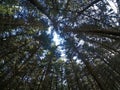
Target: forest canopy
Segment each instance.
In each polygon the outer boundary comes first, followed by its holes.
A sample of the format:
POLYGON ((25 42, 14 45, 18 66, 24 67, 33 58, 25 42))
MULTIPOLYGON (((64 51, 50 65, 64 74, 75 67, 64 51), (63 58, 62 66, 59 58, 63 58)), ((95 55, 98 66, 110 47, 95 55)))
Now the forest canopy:
POLYGON ((0 0, 0 86, 1 90, 120 90, 120 0, 0 0))

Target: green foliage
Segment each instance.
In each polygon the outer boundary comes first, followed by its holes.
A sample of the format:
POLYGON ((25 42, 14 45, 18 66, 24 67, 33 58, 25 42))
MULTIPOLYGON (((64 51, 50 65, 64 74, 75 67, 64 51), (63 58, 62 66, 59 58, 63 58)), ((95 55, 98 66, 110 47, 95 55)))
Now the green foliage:
POLYGON ((14 6, 4 5, 0 5, 0 14, 6 14, 13 15, 15 12, 16 10, 17 12, 18 8, 14 6))
POLYGON ((120 54, 120 40, 119 21, 118 14, 113 13, 113 10, 109 10, 109 6, 105 1, 95 0, 2 0, 0 6, 0 68, 0 82, 1 90, 63 90, 120 90, 120 60, 119 62, 120 54), (55 31, 59 38, 60 44, 56 45, 54 38, 56 38, 55 31))

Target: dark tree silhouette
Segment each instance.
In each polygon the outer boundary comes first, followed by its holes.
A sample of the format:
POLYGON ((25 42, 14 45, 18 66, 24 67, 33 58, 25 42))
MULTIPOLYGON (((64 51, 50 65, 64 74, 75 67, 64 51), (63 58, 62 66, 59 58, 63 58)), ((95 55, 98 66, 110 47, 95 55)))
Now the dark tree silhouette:
POLYGON ((120 0, 66 0, 1 0, 0 3, 0 86, 1 90, 120 90, 120 0))

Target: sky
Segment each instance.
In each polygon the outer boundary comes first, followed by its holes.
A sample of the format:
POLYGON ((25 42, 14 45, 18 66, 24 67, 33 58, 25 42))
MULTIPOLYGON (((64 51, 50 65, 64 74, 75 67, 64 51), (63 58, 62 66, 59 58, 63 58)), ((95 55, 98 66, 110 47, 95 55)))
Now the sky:
MULTIPOLYGON (((111 1, 113 0, 106 0, 109 4, 111 8, 112 8, 115 13, 118 13, 117 4, 112 1, 115 1, 116 3, 116 0, 111 1)), ((57 46, 58 45, 59 45, 61 41, 60 37, 55 31, 54 34, 53 40, 57 46)), ((49 28, 49 32, 50 30, 52 28, 49 28)), ((82 41, 81 44, 83 43, 82 41)))
MULTIPOLYGON (((53 41, 54 41, 56 46, 62 43, 63 41, 59 35, 55 32, 53 34, 53 41)), ((113 9, 114 13, 118 13, 117 4, 115 3, 113 3, 117 1, 115 0, 114 1, 114 2, 112 0, 106 0, 112 9, 113 9)), ((62 47, 60 47, 58 48, 61 53, 61 57, 63 61, 64 61, 68 60, 66 58, 65 51, 60 48, 62 47)), ((83 45, 84 43, 83 39, 82 41, 81 39, 79 42, 79 45, 83 45)), ((48 29, 49 31, 50 34, 52 28, 51 27, 48 29)), ((80 60, 76 60, 77 63, 80 63, 80 60)))
POLYGON ((116 3, 116 0, 111 1, 113 0, 106 0, 109 4, 115 13, 118 13, 118 9, 116 8, 118 8, 117 4, 112 1, 115 1, 116 3))

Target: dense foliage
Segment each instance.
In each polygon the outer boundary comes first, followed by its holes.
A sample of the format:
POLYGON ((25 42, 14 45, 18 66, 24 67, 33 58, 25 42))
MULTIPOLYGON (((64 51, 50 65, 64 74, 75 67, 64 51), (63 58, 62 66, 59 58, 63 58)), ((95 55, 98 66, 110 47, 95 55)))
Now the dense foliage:
POLYGON ((120 90, 120 0, 1 0, 0 3, 0 89, 3 90, 120 90))

